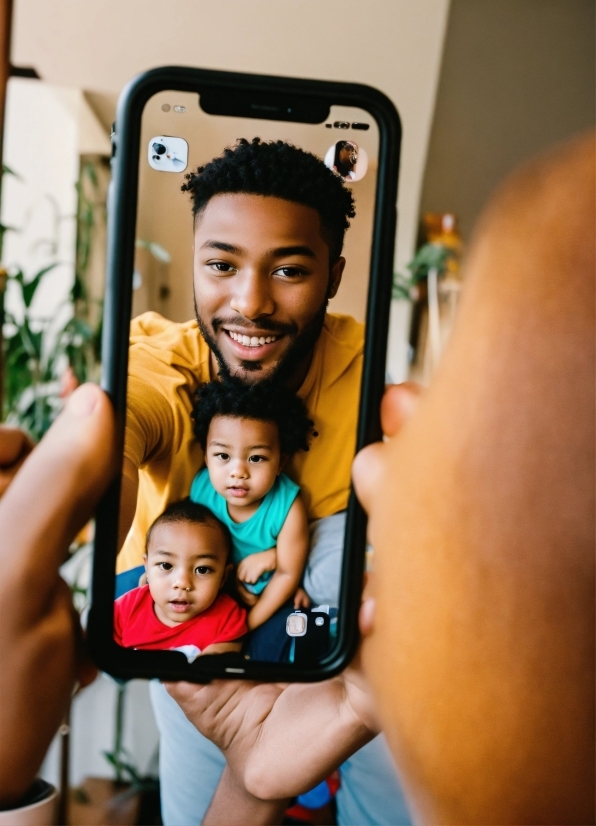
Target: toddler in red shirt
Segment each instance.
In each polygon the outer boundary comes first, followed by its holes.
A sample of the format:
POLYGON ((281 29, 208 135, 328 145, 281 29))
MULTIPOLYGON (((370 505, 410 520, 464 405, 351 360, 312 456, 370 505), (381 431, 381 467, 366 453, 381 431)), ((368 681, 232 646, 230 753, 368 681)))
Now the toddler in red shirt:
POLYGON ((231 541, 227 528, 204 506, 187 499, 170 505, 152 524, 147 534, 144 561, 148 584, 132 589, 115 601, 114 634, 116 642, 122 646, 138 649, 166 649, 182 651, 191 663, 198 655, 240 651, 243 636, 247 633, 246 611, 221 590, 233 566, 230 561, 231 541))

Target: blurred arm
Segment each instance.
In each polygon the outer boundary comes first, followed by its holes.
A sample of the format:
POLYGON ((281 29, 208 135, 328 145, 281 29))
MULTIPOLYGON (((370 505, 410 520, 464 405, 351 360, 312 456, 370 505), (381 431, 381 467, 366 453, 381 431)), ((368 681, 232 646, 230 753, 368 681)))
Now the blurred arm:
POLYGON ((594 814, 594 139, 593 135, 521 170, 502 188, 481 221, 467 263, 464 293, 456 324, 441 367, 413 417, 395 439, 364 449, 355 462, 356 491, 370 515, 369 531, 375 550, 376 615, 372 632, 364 647, 364 662, 378 701, 381 720, 419 822, 450 824, 588 823, 594 814))
POLYGON ((0 652, 0 806, 11 806, 31 784, 69 704, 75 678, 85 685, 93 677, 95 669, 81 661, 81 636, 69 589, 57 573, 72 539, 92 514, 93 508, 115 471, 113 408, 97 386, 85 385, 74 392, 54 424, 20 469, 0 502, 0 603, 2 607, 0 652))

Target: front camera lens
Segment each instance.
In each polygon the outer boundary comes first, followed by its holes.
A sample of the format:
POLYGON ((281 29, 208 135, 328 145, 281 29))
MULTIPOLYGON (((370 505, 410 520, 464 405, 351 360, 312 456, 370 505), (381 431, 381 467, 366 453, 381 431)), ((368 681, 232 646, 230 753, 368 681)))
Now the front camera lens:
POLYGON ((156 154, 161 155, 165 154, 166 150, 166 147, 161 143, 155 142, 151 145, 156 154))

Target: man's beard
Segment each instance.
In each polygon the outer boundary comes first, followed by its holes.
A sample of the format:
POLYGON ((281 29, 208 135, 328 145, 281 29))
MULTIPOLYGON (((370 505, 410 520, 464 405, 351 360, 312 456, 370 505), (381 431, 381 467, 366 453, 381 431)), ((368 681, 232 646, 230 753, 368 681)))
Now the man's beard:
POLYGON ((241 360, 240 365, 241 370, 235 373, 232 372, 216 342, 215 335, 224 322, 238 326, 248 326, 246 319, 239 317, 228 319, 213 318, 209 330, 199 315, 195 298, 195 313, 200 332, 217 360, 220 369, 219 374, 223 379, 234 376, 248 383, 266 378, 277 382, 288 383, 303 361, 314 347, 320 335, 324 323, 328 301, 327 298, 302 331, 298 332, 295 324, 282 325, 276 324, 267 317, 250 322, 250 326, 258 326, 261 330, 280 335, 291 335, 295 337, 293 341, 272 371, 264 376, 262 364, 258 361, 241 360))

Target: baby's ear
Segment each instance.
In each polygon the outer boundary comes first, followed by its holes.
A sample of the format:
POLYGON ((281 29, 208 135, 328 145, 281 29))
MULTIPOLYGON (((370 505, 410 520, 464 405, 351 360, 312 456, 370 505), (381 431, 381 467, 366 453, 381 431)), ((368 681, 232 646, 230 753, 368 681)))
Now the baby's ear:
POLYGON ((290 457, 288 454, 281 454, 280 459, 279 468, 277 474, 279 476, 290 457))
POLYGON ((232 563, 226 564, 220 585, 219 590, 221 590, 225 584, 228 578, 234 567, 232 563))
POLYGON ((148 557, 146 553, 144 553, 142 558, 145 569, 147 572, 148 557))

